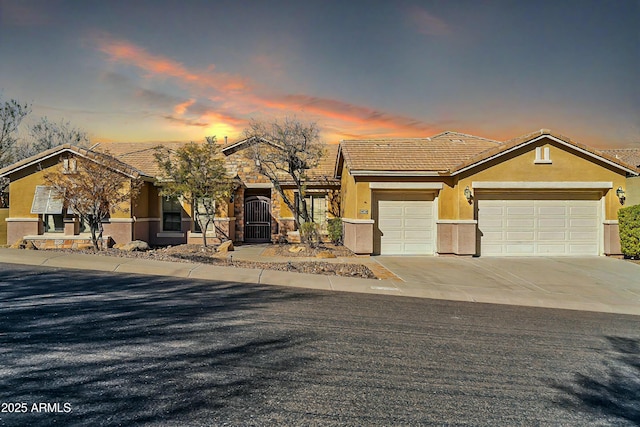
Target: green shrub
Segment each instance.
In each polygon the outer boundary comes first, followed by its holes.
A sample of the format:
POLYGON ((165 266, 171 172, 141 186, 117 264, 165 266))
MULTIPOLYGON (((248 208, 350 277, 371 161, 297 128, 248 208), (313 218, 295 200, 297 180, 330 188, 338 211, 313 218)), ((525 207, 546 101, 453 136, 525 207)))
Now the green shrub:
POLYGON ((640 204, 619 209, 618 214, 618 221, 622 254, 629 257, 640 257, 640 204))
POLYGON ((332 243, 337 244, 342 243, 342 222, 341 218, 329 218, 327 226, 328 235, 332 243))
POLYGON ((313 247, 320 243, 321 239, 319 227, 315 222, 308 222, 300 224, 299 230, 302 243, 308 244, 313 247))

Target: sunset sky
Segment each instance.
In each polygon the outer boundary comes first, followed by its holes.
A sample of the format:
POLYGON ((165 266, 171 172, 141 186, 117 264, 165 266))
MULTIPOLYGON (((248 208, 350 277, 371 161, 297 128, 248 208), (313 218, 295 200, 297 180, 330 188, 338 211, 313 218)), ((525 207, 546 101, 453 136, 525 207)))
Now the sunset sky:
POLYGON ((13 98, 33 104, 33 117, 45 116, 56 121, 64 119, 87 131, 93 141, 128 141, 201 140, 207 135, 239 139, 249 119, 270 120, 289 116, 318 123, 327 142, 364 137, 425 137, 448 129, 504 141, 545 127, 595 147, 640 147, 640 12, 639 0, 493 0, 295 1, 141 0, 79 1, 50 0, 34 1, 0 0, 0 92, 3 100, 13 98))

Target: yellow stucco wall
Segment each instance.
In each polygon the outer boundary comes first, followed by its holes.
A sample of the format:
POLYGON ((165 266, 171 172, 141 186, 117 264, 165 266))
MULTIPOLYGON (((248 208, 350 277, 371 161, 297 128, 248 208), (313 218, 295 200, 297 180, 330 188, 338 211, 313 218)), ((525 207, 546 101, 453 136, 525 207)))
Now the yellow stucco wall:
POLYGON ((152 184, 148 182, 144 182, 137 197, 134 201, 134 207, 133 209, 135 217, 144 218, 148 217, 149 213, 149 200, 150 188, 152 184))
POLYGON ((44 185, 44 174, 51 168, 48 168, 38 171, 33 167, 33 173, 25 175, 15 181, 11 180, 9 187, 9 202, 11 217, 16 218, 38 218, 38 214, 30 214, 36 186, 40 185, 44 185))

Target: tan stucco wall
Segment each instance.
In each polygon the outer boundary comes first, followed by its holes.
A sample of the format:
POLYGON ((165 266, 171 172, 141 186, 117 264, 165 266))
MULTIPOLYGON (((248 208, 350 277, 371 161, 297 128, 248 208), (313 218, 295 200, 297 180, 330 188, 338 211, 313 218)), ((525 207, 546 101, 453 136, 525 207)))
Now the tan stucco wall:
MULTIPOLYGON (((532 144, 514 152, 503 156, 498 159, 462 174, 459 178, 456 189, 459 213, 459 219, 473 219, 474 213, 473 204, 468 204, 463 195, 464 188, 468 186, 473 190, 472 181, 557 182, 613 182, 613 188, 605 193, 605 220, 612 220, 617 219, 617 212, 621 205, 614 191, 619 187, 626 185, 625 174, 604 163, 595 162, 592 158, 548 139, 543 139, 536 144, 532 144), (553 164, 535 164, 535 150, 537 146, 550 148, 550 157, 553 164)), ((447 201, 443 198, 440 205, 443 209, 447 201)))

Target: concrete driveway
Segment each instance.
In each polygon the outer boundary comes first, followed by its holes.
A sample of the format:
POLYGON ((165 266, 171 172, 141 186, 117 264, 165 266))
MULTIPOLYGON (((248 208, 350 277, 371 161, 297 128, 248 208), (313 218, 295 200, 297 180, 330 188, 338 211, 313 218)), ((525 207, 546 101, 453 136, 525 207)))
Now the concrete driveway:
POLYGON ((500 258, 416 257, 401 257, 379 256, 374 259, 399 277, 398 286, 410 293, 412 289, 420 289, 425 296, 447 299, 464 299, 470 301, 611 312, 634 314, 640 314, 640 265, 627 261, 604 257, 500 258))

